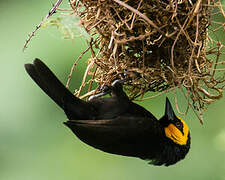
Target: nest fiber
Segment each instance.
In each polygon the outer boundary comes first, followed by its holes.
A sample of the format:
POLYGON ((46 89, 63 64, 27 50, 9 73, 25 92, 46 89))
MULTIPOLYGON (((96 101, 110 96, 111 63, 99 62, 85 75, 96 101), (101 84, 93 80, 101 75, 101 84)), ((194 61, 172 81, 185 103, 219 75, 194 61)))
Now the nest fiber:
MULTIPOLYGON (((116 79, 129 79, 125 82, 130 98, 134 99, 150 91, 155 92, 163 93, 177 88, 181 88, 187 98, 192 100, 191 106, 200 112, 208 104, 222 97, 222 93, 224 81, 223 73, 217 73, 216 69, 224 63, 221 59, 223 45, 221 42, 212 40, 208 35, 213 13, 217 12, 223 15, 222 7, 219 1, 197 0, 126 0, 122 1, 118 0, 81 0, 71 2, 72 9, 80 18, 80 22, 92 38, 89 49, 92 51, 92 56, 89 60, 89 64, 87 72, 92 77, 91 80, 96 82, 100 85, 109 85, 116 79)), ((89 81, 88 84, 93 82, 89 81)))

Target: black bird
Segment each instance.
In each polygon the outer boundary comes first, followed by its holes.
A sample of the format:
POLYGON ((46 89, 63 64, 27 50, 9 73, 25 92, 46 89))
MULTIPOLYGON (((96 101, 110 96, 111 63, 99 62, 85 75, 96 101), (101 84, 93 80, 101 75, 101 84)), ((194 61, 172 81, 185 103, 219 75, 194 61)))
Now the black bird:
POLYGON ((174 164, 185 157, 189 150, 190 146, 190 135, 188 126, 180 117, 176 116, 168 99, 166 99, 165 115, 158 121, 151 113, 141 106, 132 102, 123 90, 120 81, 116 80, 112 85, 111 90, 111 97, 105 98, 95 97, 86 102, 76 97, 64 86, 44 63, 40 59, 35 59, 33 64, 25 64, 26 71, 42 90, 57 104, 63 109, 68 118, 68 121, 64 122, 80 140, 89 145, 105 152, 121 155, 135 157, 150 161, 149 163, 156 165, 163 165, 168 166, 174 164))

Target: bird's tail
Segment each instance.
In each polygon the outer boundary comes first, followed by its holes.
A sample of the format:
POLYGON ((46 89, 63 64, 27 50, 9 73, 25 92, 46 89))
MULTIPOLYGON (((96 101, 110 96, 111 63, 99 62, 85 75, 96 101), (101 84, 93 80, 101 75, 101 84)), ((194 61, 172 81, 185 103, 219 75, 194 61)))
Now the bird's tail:
POLYGON ((86 113, 84 111, 88 109, 88 104, 80 99, 74 96, 59 80, 53 73, 41 60, 37 59, 35 59, 33 63, 34 64, 25 64, 25 68, 27 72, 40 88, 57 104, 64 110, 70 120, 70 116, 75 119, 76 118, 82 118, 78 116, 82 116, 86 113))

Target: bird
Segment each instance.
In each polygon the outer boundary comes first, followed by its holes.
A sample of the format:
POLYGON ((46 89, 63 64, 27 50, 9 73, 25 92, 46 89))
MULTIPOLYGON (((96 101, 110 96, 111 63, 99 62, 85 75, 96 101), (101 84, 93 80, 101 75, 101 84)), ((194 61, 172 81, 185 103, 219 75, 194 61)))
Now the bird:
POLYGON ((168 98, 166 96, 165 113, 159 120, 149 111, 143 107, 131 101, 123 90, 123 83, 119 80, 115 80, 110 87, 101 93, 93 96, 87 101, 80 99, 72 94, 59 80, 54 74, 40 59, 36 58, 32 63, 25 64, 25 70, 33 80, 64 112, 68 118, 64 123, 81 141, 97 149, 108 153, 125 156, 139 158, 148 161, 148 163, 159 166, 163 165, 168 166, 172 165, 185 158, 186 154, 189 152, 191 139, 190 138, 190 131, 186 122, 181 118, 176 115, 168 98), (110 97, 100 97, 107 93, 109 93, 110 97))

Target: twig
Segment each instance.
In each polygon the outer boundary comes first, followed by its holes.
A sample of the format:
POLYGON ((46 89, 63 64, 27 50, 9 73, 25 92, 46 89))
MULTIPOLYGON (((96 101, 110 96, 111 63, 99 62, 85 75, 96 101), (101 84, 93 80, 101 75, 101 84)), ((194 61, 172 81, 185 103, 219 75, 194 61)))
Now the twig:
MULTIPOLYGON (((89 84, 88 91, 89 92, 93 92, 91 91, 94 80, 96 73, 98 69, 98 67, 96 67, 93 74, 89 84)), ((89 98, 85 99, 88 100, 88 99, 89 98)), ((94 91, 96 91, 95 89, 94 91)))
POLYGON ((202 125, 203 125, 203 119, 201 111, 199 107, 198 108, 198 112, 196 112, 195 108, 193 106, 189 101, 189 99, 182 88, 181 89, 181 90, 184 95, 184 96, 186 99, 188 103, 188 107, 189 105, 192 109, 194 113, 197 117, 202 125))
POLYGON ((45 20, 46 20, 55 13, 57 8, 58 8, 62 1, 63 0, 58 0, 53 6, 53 7, 46 16, 36 27, 32 33, 28 35, 28 38, 27 38, 23 48, 22 51, 24 52, 27 47, 28 44, 32 38, 41 26, 45 20))
POLYGON ((175 89, 175 87, 171 88, 167 90, 164 90, 164 91, 152 96, 144 98, 138 99, 133 100, 135 101, 140 101, 152 99, 161 95, 169 92, 175 89))
POLYGON ((69 76, 68 74, 68 79, 66 84, 66 88, 69 88, 69 84, 72 76, 73 70, 74 72, 75 67, 77 64, 77 63, 82 57, 90 48, 90 46, 85 50, 84 50, 78 58, 77 58, 72 67, 69 76))
POLYGON ((200 7, 201 3, 202 0, 198 0, 195 7, 193 12, 185 28, 184 29, 186 30, 192 21, 195 15, 196 16, 197 15, 200 7))
POLYGON ((82 83, 76 95, 78 97, 79 97, 82 90, 85 85, 85 83, 88 73, 90 70, 91 69, 93 68, 94 64, 93 60, 87 67, 83 77, 82 83))
POLYGON ((80 99, 84 99, 85 98, 90 97, 90 96, 95 94, 96 90, 91 90, 93 91, 90 91, 87 93, 79 97, 80 99))
POLYGON ((218 47, 216 48, 218 48, 216 57, 216 61, 214 67, 213 74, 212 72, 212 76, 213 78, 215 74, 215 70, 217 69, 218 60, 219 62, 220 52, 221 46, 222 46, 220 42, 216 43, 218 44, 218 47))
POLYGON ((219 6, 220 11, 224 18, 225 18, 225 13, 223 9, 223 7, 221 3, 221 1, 217 2, 219 3, 218 8, 219 6))
POLYGON ((173 72, 175 68, 174 63, 174 53, 173 55, 174 51, 174 48, 179 38, 179 37, 183 31, 182 31, 185 26, 185 25, 187 21, 187 19, 186 19, 182 27, 180 27, 180 30, 177 35, 175 39, 171 48, 171 54, 170 61, 173 72))
POLYGON ((185 112, 181 112, 178 104, 177 95, 176 91, 177 87, 175 87, 174 90, 174 100, 176 107, 177 110, 179 114, 184 115, 185 115, 185 112))
POLYGON ((130 10, 141 17, 142 18, 150 25, 156 29, 157 29, 157 31, 164 35, 166 34, 162 31, 160 29, 157 25, 146 16, 136 9, 123 2, 119 0, 112 0, 115 2, 126 8, 130 10))
POLYGON ((193 45, 193 47, 190 58, 189 59, 188 70, 188 74, 191 75, 192 71, 191 72, 192 68, 192 63, 193 57, 195 50, 195 49, 197 45, 199 33, 199 26, 198 28, 199 20, 199 16, 197 13, 196 20, 196 30, 195 37, 195 41, 193 45))

